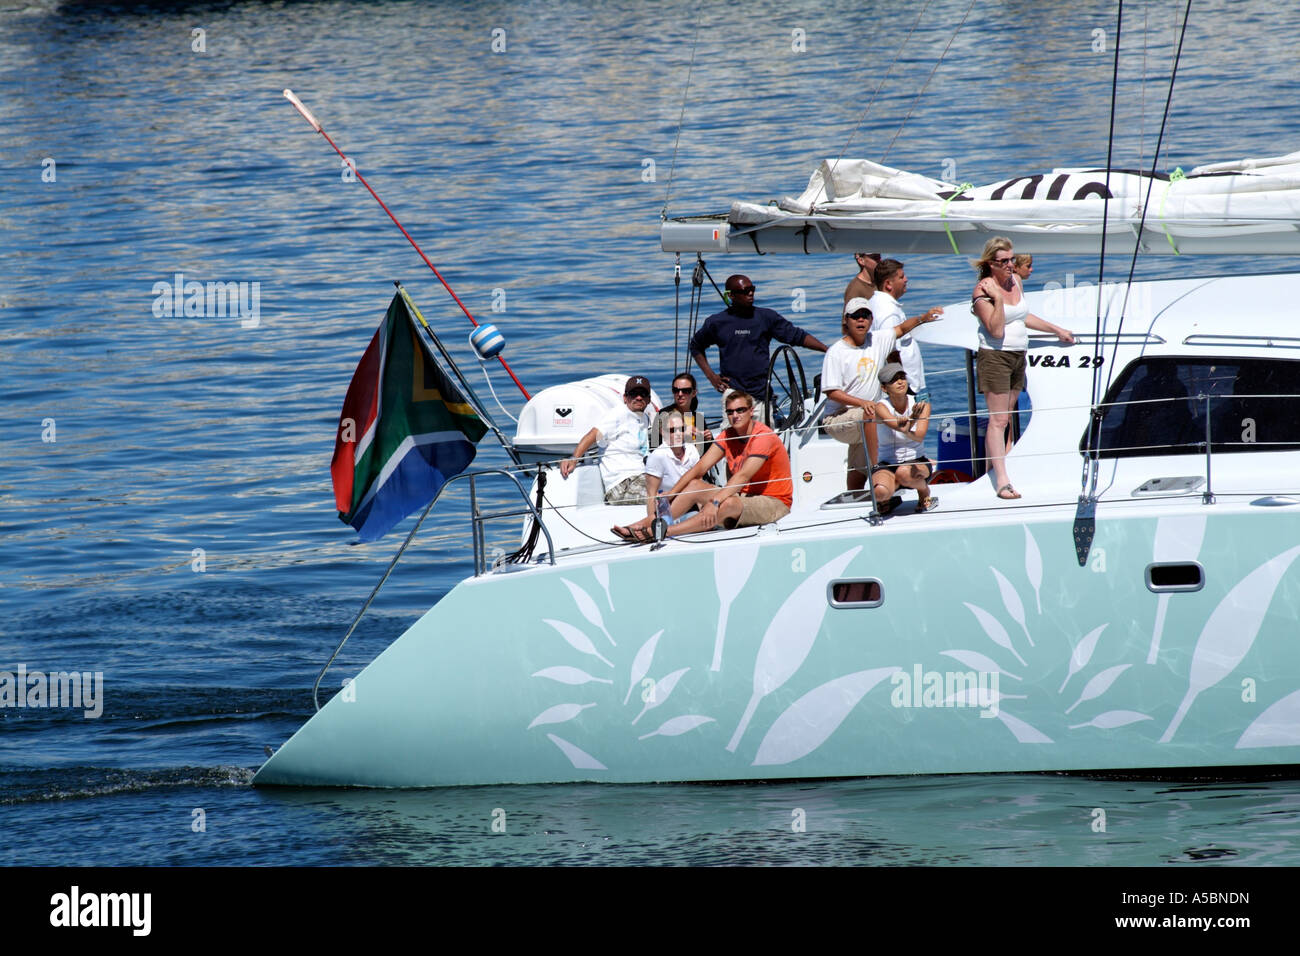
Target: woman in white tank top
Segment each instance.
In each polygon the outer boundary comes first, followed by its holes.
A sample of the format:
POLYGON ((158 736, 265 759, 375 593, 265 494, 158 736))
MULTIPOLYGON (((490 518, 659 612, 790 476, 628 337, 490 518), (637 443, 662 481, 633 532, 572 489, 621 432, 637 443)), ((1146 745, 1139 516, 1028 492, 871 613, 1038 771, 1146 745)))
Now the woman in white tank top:
POLYGON ((995 236, 986 243, 981 258, 974 263, 979 273, 979 280, 972 294, 972 311, 979 320, 980 349, 977 355, 977 378, 980 391, 984 394, 989 415, 985 444, 989 467, 993 471, 998 498, 1009 499, 1021 498, 1008 479, 1005 462, 1010 415, 1025 384, 1025 371, 1029 329, 1054 333, 1062 343, 1074 344, 1074 334, 1029 312, 1022 287, 1013 270, 1014 256, 1010 239, 995 236))

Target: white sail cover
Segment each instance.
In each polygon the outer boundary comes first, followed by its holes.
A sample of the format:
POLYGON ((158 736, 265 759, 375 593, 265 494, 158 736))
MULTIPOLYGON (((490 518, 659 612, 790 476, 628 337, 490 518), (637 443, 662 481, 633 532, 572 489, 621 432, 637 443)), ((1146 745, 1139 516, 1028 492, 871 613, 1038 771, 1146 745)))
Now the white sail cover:
POLYGON ((700 251, 749 251, 850 252, 881 248, 892 254, 931 252, 978 253, 989 236, 1004 235, 1028 252, 1096 253, 1105 219, 1108 250, 1132 250, 1135 239, 1146 252, 1180 254, 1300 254, 1300 151, 1283 156, 1215 163, 1153 177, 1140 171, 1061 167, 1048 173, 1022 175, 983 186, 949 183, 861 159, 827 160, 820 164, 801 195, 766 204, 740 201, 732 205, 725 228, 710 236, 697 221, 680 232, 664 228, 664 248, 670 251, 688 251, 669 242, 693 242, 700 251))

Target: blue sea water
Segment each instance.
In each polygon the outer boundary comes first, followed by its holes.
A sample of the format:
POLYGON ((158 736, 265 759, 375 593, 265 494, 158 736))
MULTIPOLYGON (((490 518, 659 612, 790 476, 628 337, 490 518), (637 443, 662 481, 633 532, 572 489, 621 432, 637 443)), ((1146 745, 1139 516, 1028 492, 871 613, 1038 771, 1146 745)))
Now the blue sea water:
MULTIPOLYGON (((1283 778, 1167 782, 1063 776, 950 776, 732 786, 550 786, 390 792, 253 790, 251 772, 311 714, 311 682, 382 572, 400 537, 361 547, 335 516, 328 472, 338 408, 356 363, 400 279, 477 382, 483 379, 464 342, 469 325, 370 196, 280 94, 292 86, 416 238, 469 307, 506 332, 508 359, 530 391, 605 371, 646 373, 663 395, 674 365, 673 259, 657 248, 660 212, 718 212, 734 199, 798 194, 822 157, 860 155, 937 177, 980 182, 1106 159, 1115 27, 1111 2, 881 2, 849 10, 812 3, 618 3, 0 4, 0 400, 5 411, 0 480, 0 669, 103 672, 102 717, 65 709, 0 709, 0 864, 821 864, 1094 865, 1298 864, 1300 783, 1283 778), (187 279, 257 284, 258 320, 167 314, 155 284, 187 279)), ((1161 152, 1161 169, 1295 150, 1300 73, 1291 51, 1268 38, 1300 33, 1300 9, 1252 0, 1196 3, 1161 152)), ((472 569, 463 494, 420 534, 330 674, 352 675, 472 569)), ((1114 150, 1119 167, 1151 163, 1182 3, 1126 4, 1114 150)), ((759 301, 831 341, 849 261, 738 256, 709 262, 714 278, 744 270, 760 287, 759 301)), ((972 284, 969 265, 953 256, 910 259, 908 309, 962 300, 972 284)), ((1295 268, 1294 262, 1158 258, 1137 263, 1139 277, 1295 268)), ((1095 259, 1038 259, 1032 284, 1097 278, 1095 259)), ((960 375, 934 375, 937 405, 964 406, 960 375)), ((926 361, 937 372, 959 367, 959 354, 936 349, 926 361)), ((498 369, 492 383, 512 413, 521 399, 498 369)), ((502 464, 506 456, 485 442, 477 464, 502 464)), ((1108 280, 1125 274, 1128 261, 1107 263, 1108 280)))

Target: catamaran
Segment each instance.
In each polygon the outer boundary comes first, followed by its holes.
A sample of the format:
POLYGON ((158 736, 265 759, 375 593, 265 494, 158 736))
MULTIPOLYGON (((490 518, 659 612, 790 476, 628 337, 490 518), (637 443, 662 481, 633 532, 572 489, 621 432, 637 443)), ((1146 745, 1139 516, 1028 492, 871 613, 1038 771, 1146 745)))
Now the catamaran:
MULTIPOLYGON (((713 781, 935 773, 1239 768, 1300 764, 1300 337, 1294 329, 1300 274, 1179 279, 1027 293, 1030 311, 1078 330, 1074 344, 1031 335, 1027 389, 1033 414, 1007 459, 1023 498, 1001 501, 983 470, 973 383, 967 408, 936 411, 943 465, 966 479, 942 486, 942 508, 920 515, 910 501, 883 518, 870 498, 845 492, 846 446, 821 433, 823 399, 788 356, 772 360, 773 414, 790 457, 795 489, 790 515, 764 527, 706 532, 635 547, 614 540, 608 529, 643 515, 644 507, 605 505, 599 467, 586 462, 564 481, 554 466, 621 393, 617 372, 533 395, 506 444, 519 469, 467 472, 452 481, 508 480, 519 496, 525 546, 501 559, 486 554, 483 511, 472 504, 476 569, 333 697, 257 771, 255 784, 394 787, 586 781, 713 781)), ((738 201, 725 215, 664 221, 660 240, 666 252, 712 256, 747 252, 845 255, 864 248, 976 255, 989 237, 1002 234, 1035 253, 1112 251, 1300 254, 1300 152, 1281 157, 1207 166, 1178 177, 1071 168, 978 187, 940 182, 859 159, 823 162, 802 194, 769 206, 738 201)), ((913 334, 924 343, 976 349, 976 321, 965 301, 913 334)))

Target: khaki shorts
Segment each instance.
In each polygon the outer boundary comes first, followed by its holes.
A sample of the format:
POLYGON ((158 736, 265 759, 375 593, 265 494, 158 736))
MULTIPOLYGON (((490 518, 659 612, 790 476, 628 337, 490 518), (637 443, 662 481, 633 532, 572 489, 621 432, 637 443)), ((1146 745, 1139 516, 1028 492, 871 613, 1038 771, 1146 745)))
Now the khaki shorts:
MULTIPOLYGON (((867 458, 865 446, 863 442, 864 428, 862 424, 865 412, 860 406, 853 406, 836 415, 823 419, 823 429, 828 436, 836 440, 849 445, 848 460, 848 468, 867 474, 867 458)), ((878 427, 873 423, 866 423, 865 428, 878 427)))
POLYGON ((998 394, 1025 390, 1026 351, 1002 351, 980 348, 977 354, 977 378, 978 388, 980 392, 998 394))
POLYGON ((644 473, 623 480, 606 491, 604 499, 606 504, 617 505, 642 505, 646 503, 647 492, 644 473))
POLYGON ((737 519, 728 519, 727 527, 741 527, 762 525, 775 522, 789 513, 790 508, 777 498, 764 495, 755 496, 739 495, 738 499, 742 505, 742 511, 737 519))

